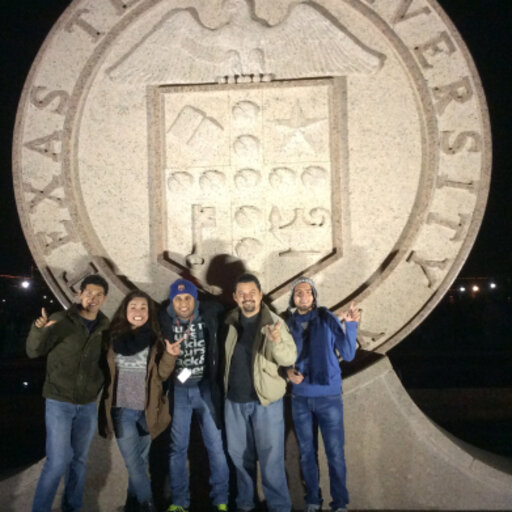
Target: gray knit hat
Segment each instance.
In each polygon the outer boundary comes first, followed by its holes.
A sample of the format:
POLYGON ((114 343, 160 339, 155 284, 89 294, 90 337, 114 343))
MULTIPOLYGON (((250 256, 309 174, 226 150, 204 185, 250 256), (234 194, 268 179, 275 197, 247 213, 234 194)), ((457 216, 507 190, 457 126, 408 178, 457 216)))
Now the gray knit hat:
POLYGON ((314 299, 314 304, 316 307, 317 297, 317 290, 314 282, 312 279, 303 276, 296 279, 292 284, 291 289, 291 293, 289 301, 289 308, 294 308, 295 304, 293 299, 295 288, 298 284, 305 283, 309 284, 312 290, 313 295, 314 299))

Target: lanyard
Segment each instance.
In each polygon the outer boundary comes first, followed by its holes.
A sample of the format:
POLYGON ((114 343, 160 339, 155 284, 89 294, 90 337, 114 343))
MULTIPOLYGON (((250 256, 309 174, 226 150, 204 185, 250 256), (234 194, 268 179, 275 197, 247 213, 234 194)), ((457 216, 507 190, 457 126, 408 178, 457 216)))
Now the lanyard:
MULTIPOLYGON (((188 327, 183 336, 185 342, 190 337, 190 333, 191 331, 190 326, 192 322, 193 318, 193 315, 191 315, 189 319, 188 326, 188 327)), ((176 318, 176 323, 177 327, 180 327, 181 326, 180 319, 178 318, 176 318)))

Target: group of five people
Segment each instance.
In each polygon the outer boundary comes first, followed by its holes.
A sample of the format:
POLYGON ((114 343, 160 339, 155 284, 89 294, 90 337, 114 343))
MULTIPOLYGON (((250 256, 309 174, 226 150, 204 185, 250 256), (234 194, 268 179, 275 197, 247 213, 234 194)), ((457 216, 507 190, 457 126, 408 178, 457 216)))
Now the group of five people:
POLYGON ((285 322, 263 302, 263 291, 256 275, 245 273, 235 281, 233 297, 237 307, 225 315, 221 304, 199 299, 197 286, 182 278, 171 284, 169 305, 159 312, 148 294, 134 290, 125 297, 110 322, 100 310, 108 294, 108 283, 99 275, 90 275, 82 281, 77 304, 48 318, 44 309, 32 326, 26 343, 29 357, 47 356, 47 370, 43 393, 46 400, 46 458, 35 493, 32 512, 50 512, 60 479, 65 476, 62 512, 81 510, 88 450, 97 426, 103 437, 114 433, 129 475, 126 511, 155 511, 147 465, 151 440, 159 436, 170 424, 169 474, 171 503, 167 511, 187 512, 190 502, 187 460, 192 414, 196 415, 208 455, 212 506, 219 511, 228 510, 229 472, 223 433, 236 476, 236 511, 251 511, 255 506, 257 461, 260 466, 262 487, 269 512, 290 512, 291 504, 285 469, 283 398, 290 380, 292 412, 300 453, 300 464, 306 490, 306 512, 322 509, 316 449, 316 425, 320 428, 328 461, 332 511, 345 511, 349 500, 346 484, 341 376, 338 356, 349 361, 355 356, 357 324, 360 314, 353 304, 339 317, 317 304, 317 288, 312 280, 304 276, 292 282, 290 304, 295 310, 285 322))

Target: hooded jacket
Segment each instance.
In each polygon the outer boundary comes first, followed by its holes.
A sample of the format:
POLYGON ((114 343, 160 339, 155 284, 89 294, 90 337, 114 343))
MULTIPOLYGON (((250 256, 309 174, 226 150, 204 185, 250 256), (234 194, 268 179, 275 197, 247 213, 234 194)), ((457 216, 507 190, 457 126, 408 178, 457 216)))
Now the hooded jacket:
MULTIPOLYGON (((260 320, 257 330, 257 336, 254 341, 252 362, 254 386, 260 403, 265 406, 282 398, 286 390, 286 381, 279 373, 279 366, 290 366, 295 362, 297 355, 296 346, 284 321, 270 310, 267 305, 261 304, 260 320), (278 320, 280 324, 281 341, 275 343, 268 339, 266 327, 274 325, 278 320)), ((238 338, 238 326, 240 322, 240 309, 236 308, 229 313, 225 321, 227 329, 225 344, 224 388, 227 394, 229 382, 229 376, 231 361, 238 338)))
POLYGON ((324 307, 314 308, 308 315, 301 315, 295 312, 288 318, 287 323, 297 346, 298 356, 295 366, 304 376, 304 380, 299 384, 292 384, 292 393, 303 396, 329 396, 341 393, 342 382, 339 363, 335 350, 336 349, 344 360, 350 361, 355 357, 356 345, 357 322, 346 322, 346 332, 344 331, 340 321, 331 311, 324 307), (305 333, 305 340, 302 322, 308 319, 308 329, 305 333))

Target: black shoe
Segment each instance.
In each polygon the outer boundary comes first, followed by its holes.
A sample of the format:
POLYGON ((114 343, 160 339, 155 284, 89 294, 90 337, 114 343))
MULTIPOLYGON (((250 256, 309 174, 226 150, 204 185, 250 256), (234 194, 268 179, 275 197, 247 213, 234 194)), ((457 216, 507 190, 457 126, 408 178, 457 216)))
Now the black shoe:
POLYGON ((125 504, 124 508, 124 512, 139 512, 139 506, 138 501, 135 495, 129 494, 128 495, 125 504))
POLYGON ((156 512, 156 510, 154 506, 151 502, 147 502, 139 505, 139 512, 156 512))

